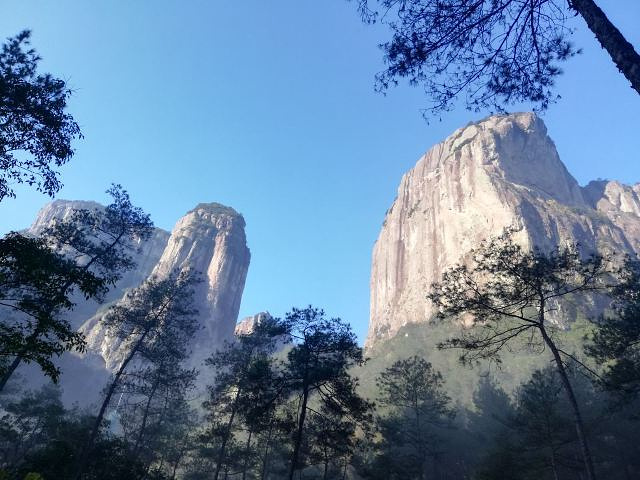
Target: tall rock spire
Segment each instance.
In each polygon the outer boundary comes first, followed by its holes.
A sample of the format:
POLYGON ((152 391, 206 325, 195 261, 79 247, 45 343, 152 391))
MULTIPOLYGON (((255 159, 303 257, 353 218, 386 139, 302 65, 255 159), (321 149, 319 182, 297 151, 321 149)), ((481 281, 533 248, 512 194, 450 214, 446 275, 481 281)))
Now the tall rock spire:
MULTIPOLYGON (((199 205, 178 220, 151 275, 160 278, 165 277, 173 272, 188 270, 199 274, 202 281, 195 286, 194 305, 202 328, 196 333, 196 337, 191 345, 193 366, 199 366, 203 360, 233 337, 250 259, 250 252, 246 244, 244 217, 233 209, 216 203, 199 204, 199 205)), ((118 367, 123 355, 119 342, 108 335, 100 321, 104 313, 100 313, 88 320, 81 329, 86 333, 89 348, 103 357, 109 370, 118 367)))

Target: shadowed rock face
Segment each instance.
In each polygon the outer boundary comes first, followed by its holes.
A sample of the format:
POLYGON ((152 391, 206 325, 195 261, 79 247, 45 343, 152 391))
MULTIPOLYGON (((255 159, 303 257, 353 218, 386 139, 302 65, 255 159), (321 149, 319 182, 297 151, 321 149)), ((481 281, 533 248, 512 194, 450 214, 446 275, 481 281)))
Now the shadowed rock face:
POLYGON ((640 185, 627 186, 607 181, 592 182, 582 189, 562 164, 542 121, 531 112, 491 117, 458 130, 441 143, 432 147, 402 179, 396 199, 386 215, 382 229, 373 250, 371 277, 370 322, 366 346, 370 347, 378 341, 392 337, 404 324, 428 321, 434 312, 425 297, 432 284, 440 279, 444 270, 457 262, 465 261, 465 255, 489 236, 501 234, 505 227, 516 228, 516 240, 526 247, 536 246, 546 248, 565 243, 579 243, 585 251, 608 250, 619 252, 640 252, 640 185))
MULTIPOLYGON (((202 281, 195 286, 194 307, 197 311, 201 326, 191 346, 192 351, 191 366, 199 367, 203 360, 233 337, 246 277, 250 260, 250 252, 246 245, 244 218, 234 210, 216 203, 198 205, 177 222, 151 275, 161 278, 178 271, 189 270, 199 273, 202 281)), ((105 360, 107 368, 113 370, 118 368, 124 355, 119 343, 108 335, 100 323, 103 313, 90 318, 81 328, 86 332, 89 349, 99 353, 105 360)))
MULTIPOLYGON (((78 328, 89 318, 97 314, 99 310, 103 310, 108 305, 121 299, 125 291, 141 284, 151 273, 160 259, 169 238, 169 232, 155 227, 151 236, 147 241, 139 241, 134 246, 135 250, 130 252, 136 264, 135 268, 125 273, 115 287, 111 289, 105 297, 103 304, 99 304, 92 300, 86 301, 81 295, 77 295, 74 299, 76 306, 72 311, 67 314, 69 320, 74 327, 78 328)), ((29 234, 38 235, 57 221, 69 220, 75 211, 80 209, 93 210, 101 210, 105 208, 96 202, 84 201, 55 200, 42 208, 31 226, 25 232, 29 234)))

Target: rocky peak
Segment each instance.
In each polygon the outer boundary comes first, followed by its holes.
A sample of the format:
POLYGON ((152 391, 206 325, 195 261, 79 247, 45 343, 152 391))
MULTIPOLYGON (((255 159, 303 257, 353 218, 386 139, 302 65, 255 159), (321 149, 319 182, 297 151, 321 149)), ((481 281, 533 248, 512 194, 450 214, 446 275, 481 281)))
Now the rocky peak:
POLYGON ((187 215, 194 213, 201 216, 209 216, 210 219, 212 216, 221 217, 229 217, 237 219, 241 223, 243 227, 245 226, 244 219, 235 209, 215 202, 209 203, 200 203, 193 209, 187 212, 187 215))
POLYGON ((629 213, 640 217, 640 184, 636 184, 631 186, 625 185, 617 181, 603 180, 590 181, 587 186, 583 188, 584 195, 592 208, 603 212, 607 212, 611 211, 623 213, 629 213))
MULTIPOLYGON (((246 317, 236 324, 235 331, 235 336, 247 335, 251 334, 257 325, 266 320, 272 318, 269 312, 260 312, 254 315, 246 317)), ((274 349, 276 352, 280 351, 292 342, 291 336, 287 334, 278 336, 275 340, 274 349)))
POLYGON ((582 189, 561 162, 543 121, 532 113, 516 113, 509 115, 497 115, 469 124, 430 149, 402 179, 396 199, 386 215, 382 229, 373 250, 371 282, 370 320, 367 346, 394 335, 404 324, 429 321, 434 312, 425 297, 432 284, 438 281, 446 268, 464 259, 469 251, 491 235, 499 235, 507 226, 516 230, 516 240, 526 247, 534 245, 545 248, 565 243, 580 243, 584 249, 592 251, 606 247, 616 251, 640 251, 640 190, 638 186, 630 187, 614 182, 595 182, 582 189))
POLYGON ((59 221, 69 220, 76 210, 103 210, 104 206, 96 202, 88 201, 73 201, 60 199, 49 203, 40 209, 33 223, 26 231, 37 236, 46 228, 52 226, 54 222, 59 221))
POLYGON ((270 312, 260 312, 256 314, 244 318, 236 324, 234 332, 235 336, 243 335, 247 335, 251 334, 255 330, 255 326, 266 319, 271 318, 270 312))
MULTIPOLYGON (((244 218, 233 209, 219 204, 212 203, 199 205, 178 220, 159 259, 150 275, 162 278, 173 272, 188 270, 199 274, 202 281, 195 286, 194 307, 198 312, 201 328, 192 345, 192 365, 199 366, 202 360, 232 339, 250 260, 250 253, 246 243, 244 218)), ((100 353, 105 360, 108 368, 116 368, 122 356, 119 344, 106 333, 100 323, 101 315, 96 315, 85 323, 83 329, 87 334, 88 344, 91 349, 100 353)))
POLYGON ((499 179, 529 191, 533 194, 552 199, 567 205, 584 205, 584 199, 578 183, 569 173, 559 157, 554 144, 547 134, 547 130, 542 120, 533 113, 527 112, 508 115, 498 115, 489 117, 458 131, 460 136, 470 147, 468 151, 455 155, 461 148, 460 139, 453 138, 452 148, 456 159, 460 160, 466 153, 485 166, 487 172, 499 179))

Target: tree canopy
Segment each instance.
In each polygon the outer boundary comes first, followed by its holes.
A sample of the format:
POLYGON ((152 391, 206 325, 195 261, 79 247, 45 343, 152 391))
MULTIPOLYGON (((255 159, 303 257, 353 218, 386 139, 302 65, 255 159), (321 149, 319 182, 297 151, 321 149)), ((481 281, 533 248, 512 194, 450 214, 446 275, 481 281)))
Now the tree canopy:
POLYGON ((640 262, 629 258, 621 272, 622 280, 613 290, 612 294, 613 302, 611 312, 602 316, 598 323, 598 327, 590 341, 586 346, 587 353, 606 366, 602 384, 606 388, 630 396, 637 396, 640 392, 640 262))
POLYGON ((14 184, 26 184, 35 186, 37 190, 52 196, 62 187, 57 168, 67 163, 73 155, 72 141, 82 136, 78 125, 66 108, 71 91, 64 80, 47 73, 38 73, 39 56, 30 45, 30 31, 26 30, 6 41, 0 51, 0 202, 6 197, 15 197, 14 184))
POLYGON ((387 67, 376 76, 376 88, 382 92, 406 78, 411 85, 421 86, 431 102, 425 116, 451 109, 459 99, 470 109, 476 111, 486 108, 502 112, 515 103, 528 101, 538 110, 543 110, 558 98, 555 88, 555 80, 562 72, 560 65, 580 51, 571 41, 572 31, 568 22, 571 17, 580 15, 634 89, 640 94, 640 56, 593 0, 358 0, 359 11, 366 22, 379 21, 389 26, 392 38, 381 45, 387 67))
POLYGON ((572 298, 587 299, 586 295, 605 288, 604 281, 610 270, 608 260, 599 255, 582 255, 575 244, 546 251, 536 248, 530 251, 515 243, 509 229, 499 237, 490 239, 471 253, 470 265, 459 264, 446 271, 441 282, 434 285, 428 296, 439 310, 440 319, 467 315, 472 328, 465 328, 460 335, 440 344, 440 348, 458 348, 462 350, 461 360, 465 362, 483 359, 499 359, 501 350, 522 347, 542 353, 548 350, 573 410, 576 430, 580 441, 587 477, 592 480, 596 477, 580 409, 567 370, 567 365, 579 361, 571 352, 564 351, 554 338, 554 332, 562 328, 559 319, 552 318, 558 308, 572 298))
MULTIPOLYGON (((350 418, 357 422, 367 422, 371 405, 359 395, 356 389, 358 381, 349 374, 349 369, 364 362, 363 353, 350 326, 339 318, 327 318, 322 310, 310 306, 303 309, 295 308, 285 316, 284 323, 293 340, 294 346, 289 350, 283 373, 290 395, 298 399, 298 412, 288 479, 293 480, 295 472, 304 466, 300 460, 302 444, 304 440, 307 415, 312 410, 311 401, 315 398, 320 407, 327 409, 339 418, 350 418)), ((314 410, 317 415, 322 415, 314 410)))

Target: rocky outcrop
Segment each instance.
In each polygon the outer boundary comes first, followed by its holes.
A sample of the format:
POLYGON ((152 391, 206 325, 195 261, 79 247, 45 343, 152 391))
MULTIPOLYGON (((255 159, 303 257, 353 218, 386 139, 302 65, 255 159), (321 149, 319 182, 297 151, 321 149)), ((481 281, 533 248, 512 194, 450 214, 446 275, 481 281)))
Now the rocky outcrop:
POLYGON ((616 181, 599 180, 590 182, 583 190, 586 199, 592 208, 600 214, 605 215, 611 222, 625 233, 625 237, 634 251, 640 251, 640 223, 638 219, 640 215, 640 183, 630 186, 622 184, 616 181))
POLYGON ((38 234, 58 221, 69 221, 77 210, 88 210, 92 211, 99 210, 103 210, 104 206, 96 202, 88 201, 56 200, 47 204, 41 208, 32 224, 26 231, 33 234, 38 234))
MULTIPOLYGON (((245 224, 243 217, 231 208, 215 203, 199 205, 179 220, 175 226, 157 263, 150 274, 159 278, 165 277, 173 272, 188 270, 200 273, 202 281, 195 285, 194 307, 197 311, 201 326, 191 346, 193 352, 191 362, 192 366, 199 366, 201 361, 234 337, 233 336, 250 259, 244 230, 245 224)), ((110 370, 118 367, 123 356, 119 342, 108 335, 100 321, 104 313, 97 313, 81 327, 86 332, 89 349, 101 354, 110 370)))
MULTIPOLYGON (((246 317, 237 323, 234 332, 236 337, 243 335, 249 335, 254 332, 255 326, 272 317, 269 312, 260 312, 254 315, 246 317)), ((273 344, 274 352, 278 352, 284 349, 288 345, 292 343, 292 335, 284 334, 278 336, 273 344)))
MULTIPOLYGON (((192 345, 192 365, 197 365, 207 356, 233 337, 251 254, 246 244, 245 225, 243 217, 233 209, 216 203, 198 205, 179 220, 170 234, 156 227, 148 240, 138 242, 131 253, 136 264, 134 269, 125 273, 115 287, 110 290, 102 304, 77 298, 75 308, 67 316, 72 324, 86 333, 89 350, 84 360, 99 369, 103 361, 108 369, 116 368, 123 354, 118 341, 110 337, 100 321, 107 311, 109 306, 125 300, 125 292, 138 286, 151 276, 163 277, 172 272, 190 270, 199 273, 202 281, 195 286, 194 309, 198 311, 201 327, 192 345)), ((105 207, 95 202, 57 200, 44 206, 26 232, 37 236, 56 221, 69 219, 77 209, 99 210, 105 207)))
POLYGON ((235 325, 234 334, 237 336, 243 335, 247 335, 251 334, 254 330, 256 325, 265 319, 271 318, 271 315, 267 312, 260 312, 256 314, 244 318, 235 325))
POLYGON ((516 239, 524 246, 545 248, 566 243, 579 243, 585 251, 608 250, 619 252, 640 251, 640 186, 625 186, 616 182, 598 181, 581 188, 562 163, 541 119, 531 113, 493 116, 458 130, 441 143, 432 147, 402 179, 396 199, 386 215, 382 230, 373 249, 371 279, 370 322, 366 346, 371 347, 378 341, 393 336, 404 324, 429 321, 434 312, 425 297, 433 282, 438 281, 446 268, 465 259, 465 255, 489 236, 500 234, 507 227, 516 229, 516 239))
MULTIPOLYGON (((73 299, 77 306, 68 313, 68 319, 74 327, 79 328, 87 319, 92 317, 112 303, 121 299, 126 291, 139 285, 150 275, 160 259, 169 238, 169 232, 158 228, 154 228, 150 238, 144 241, 137 240, 130 253, 136 265, 134 269, 126 272, 113 288, 106 295, 103 303, 99 304, 91 300, 87 301, 79 294, 73 299)), ((79 201, 55 200, 42 208, 37 215, 35 220, 25 233, 38 235, 58 221, 70 220, 76 210, 101 210, 105 208, 98 203, 89 201, 79 201)))

